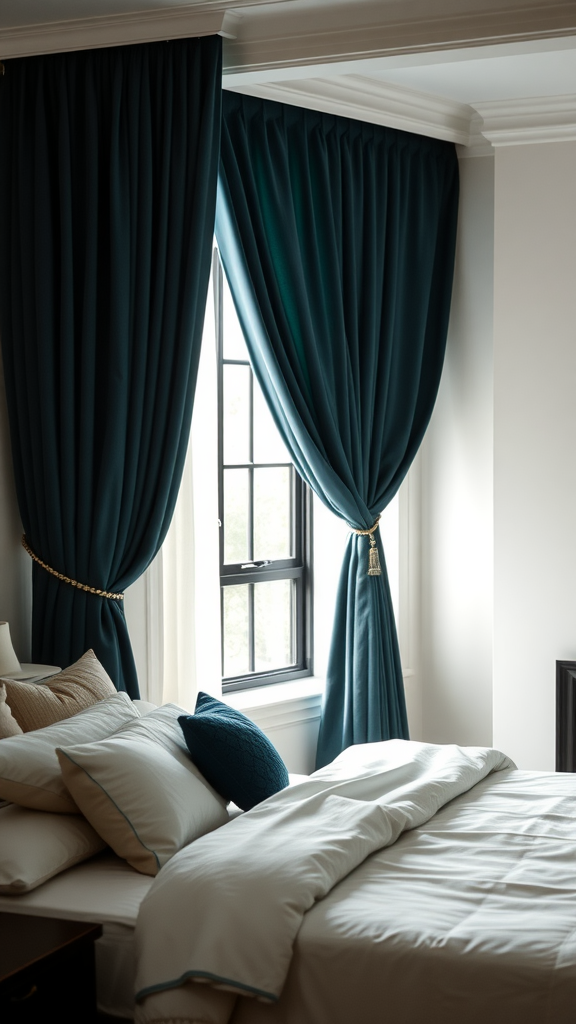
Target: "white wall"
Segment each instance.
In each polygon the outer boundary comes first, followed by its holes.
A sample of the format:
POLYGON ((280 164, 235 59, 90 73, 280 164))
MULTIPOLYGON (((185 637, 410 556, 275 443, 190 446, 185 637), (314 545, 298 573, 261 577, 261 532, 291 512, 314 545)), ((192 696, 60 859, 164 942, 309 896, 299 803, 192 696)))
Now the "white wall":
POLYGON ((554 769, 555 697, 555 659, 576 659, 576 366, 576 142, 500 147, 496 152, 494 329, 495 337, 494 435, 495 447, 494 506, 495 541, 494 640, 494 741, 524 768, 554 769))
POLYGON ((17 506, 13 475, 3 370, 0 358, 0 621, 8 621, 14 649, 21 662, 30 661, 31 619, 31 563, 29 557, 21 546, 22 527, 17 506))
POLYGON ((433 742, 456 742, 464 744, 491 744, 492 735, 492 481, 493 463, 492 402, 493 380, 492 307, 493 293, 493 160, 491 156, 460 159, 461 192, 453 298, 444 372, 433 417, 421 451, 421 635, 420 668, 422 692, 422 739, 433 742))

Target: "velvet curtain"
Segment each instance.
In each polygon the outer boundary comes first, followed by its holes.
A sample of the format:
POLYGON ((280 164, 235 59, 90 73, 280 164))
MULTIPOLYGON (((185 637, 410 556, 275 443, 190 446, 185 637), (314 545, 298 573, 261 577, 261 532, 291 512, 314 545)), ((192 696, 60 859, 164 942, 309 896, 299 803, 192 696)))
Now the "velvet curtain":
MULTIPOLYGON (((187 447, 210 268, 220 136, 221 84, 221 39, 214 37, 6 60, 0 102, 0 323, 17 496, 27 539, 36 556, 61 575, 95 589, 120 593, 143 573, 163 542, 175 504, 187 447)), ((118 688, 137 696, 138 684, 122 603, 69 585, 34 563, 32 653, 34 661, 66 666, 92 647, 118 688)))
MULTIPOLYGON (((229 93, 224 95, 221 164, 216 223, 218 243, 257 378, 298 471, 329 508, 356 529, 368 530, 398 489, 420 445, 433 408, 442 369, 450 305, 457 219, 458 173, 454 146, 448 143, 314 111, 229 93)), ((351 744, 408 735, 400 657, 382 546, 376 530, 382 575, 368 575, 369 538, 352 533, 345 553, 338 592, 317 758, 318 768, 351 744)))

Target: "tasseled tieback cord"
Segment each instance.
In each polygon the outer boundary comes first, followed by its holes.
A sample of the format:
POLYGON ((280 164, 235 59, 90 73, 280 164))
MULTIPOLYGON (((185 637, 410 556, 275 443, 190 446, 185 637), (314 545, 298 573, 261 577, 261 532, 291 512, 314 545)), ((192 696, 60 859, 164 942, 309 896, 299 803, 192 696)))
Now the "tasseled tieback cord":
POLYGON ((367 574, 373 576, 377 576, 381 575, 381 568, 378 551, 375 539, 374 534, 379 525, 380 516, 379 514, 371 528, 362 530, 350 527, 353 532, 361 536, 368 536, 370 544, 368 569, 367 574))
POLYGON ((64 582, 82 591, 101 597, 116 601, 120 601, 124 600, 124 593, 109 592, 80 583, 55 570, 44 562, 37 556, 29 545, 24 534, 22 537, 22 545, 32 559, 46 571, 62 582, 64 582))

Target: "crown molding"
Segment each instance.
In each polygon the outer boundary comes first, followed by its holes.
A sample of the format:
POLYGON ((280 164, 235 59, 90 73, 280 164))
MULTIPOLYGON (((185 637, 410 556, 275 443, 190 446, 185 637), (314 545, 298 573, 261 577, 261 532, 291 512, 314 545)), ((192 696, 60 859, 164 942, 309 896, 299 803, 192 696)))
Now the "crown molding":
MULTIPOLYGON (((239 13, 226 10, 227 0, 213 0, 204 4, 189 4, 155 10, 71 20, 2 29, 0 35, 0 57, 7 58, 155 41, 165 39, 221 34, 228 38, 233 38, 241 17, 239 13)), ((242 0, 235 5, 242 6, 242 0)))
POLYGON ((482 120, 481 133, 494 147, 570 141, 576 141, 576 94, 564 96, 542 97, 476 104, 476 109, 482 120))
MULTIPOLYGON (((470 144, 470 123, 474 112, 471 107, 440 97, 401 87, 379 80, 356 75, 346 75, 334 78, 299 80, 274 83, 244 85, 230 90, 307 108, 314 109, 450 141, 466 146, 470 144)), ((225 78, 223 87, 228 88, 225 78)))
POLYGON ((508 4, 489 11, 461 12, 457 14, 419 17, 416 11, 404 20, 391 20, 391 15, 398 5, 377 4, 349 5, 355 16, 355 22, 327 29, 325 16, 319 17, 326 9, 316 10, 314 20, 311 13, 301 9, 286 12, 286 5, 270 10, 262 22, 258 20, 264 7, 248 8, 237 38, 225 46, 225 75, 253 74, 289 67, 319 66, 336 62, 373 59, 451 49, 557 38, 576 34, 576 5, 573 0, 513 5, 508 4), (360 24, 362 10, 367 20, 360 24), (261 34, 267 27, 268 35, 261 34))
POLYGON ((470 120, 469 131, 469 140, 467 145, 456 145, 457 154, 459 159, 465 159, 479 157, 494 157, 494 148, 491 143, 482 133, 482 118, 475 112, 470 120))
POLYGON ((231 40, 225 48, 225 72, 229 74, 279 68, 328 64, 339 61, 422 53, 466 47, 558 38, 576 33, 576 5, 573 0, 500 1, 499 5, 490 11, 461 10, 457 13, 421 16, 422 4, 416 0, 403 0, 404 19, 393 18, 400 5, 376 0, 353 0, 346 10, 335 4, 329 15, 332 25, 339 16, 340 24, 328 30, 325 4, 288 4, 282 0, 207 0, 145 11, 3 28, 0 34, 0 57, 12 57, 220 33, 231 40))

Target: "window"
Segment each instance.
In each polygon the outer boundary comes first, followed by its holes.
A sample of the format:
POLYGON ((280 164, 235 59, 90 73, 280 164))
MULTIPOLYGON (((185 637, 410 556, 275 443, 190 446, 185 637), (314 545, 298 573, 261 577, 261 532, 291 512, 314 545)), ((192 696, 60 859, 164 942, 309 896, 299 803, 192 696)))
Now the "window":
POLYGON ((274 423, 250 365, 248 352, 217 251, 215 250, 213 272, 218 370, 220 563, 223 691, 292 679, 311 674, 310 493, 296 471, 274 423))

